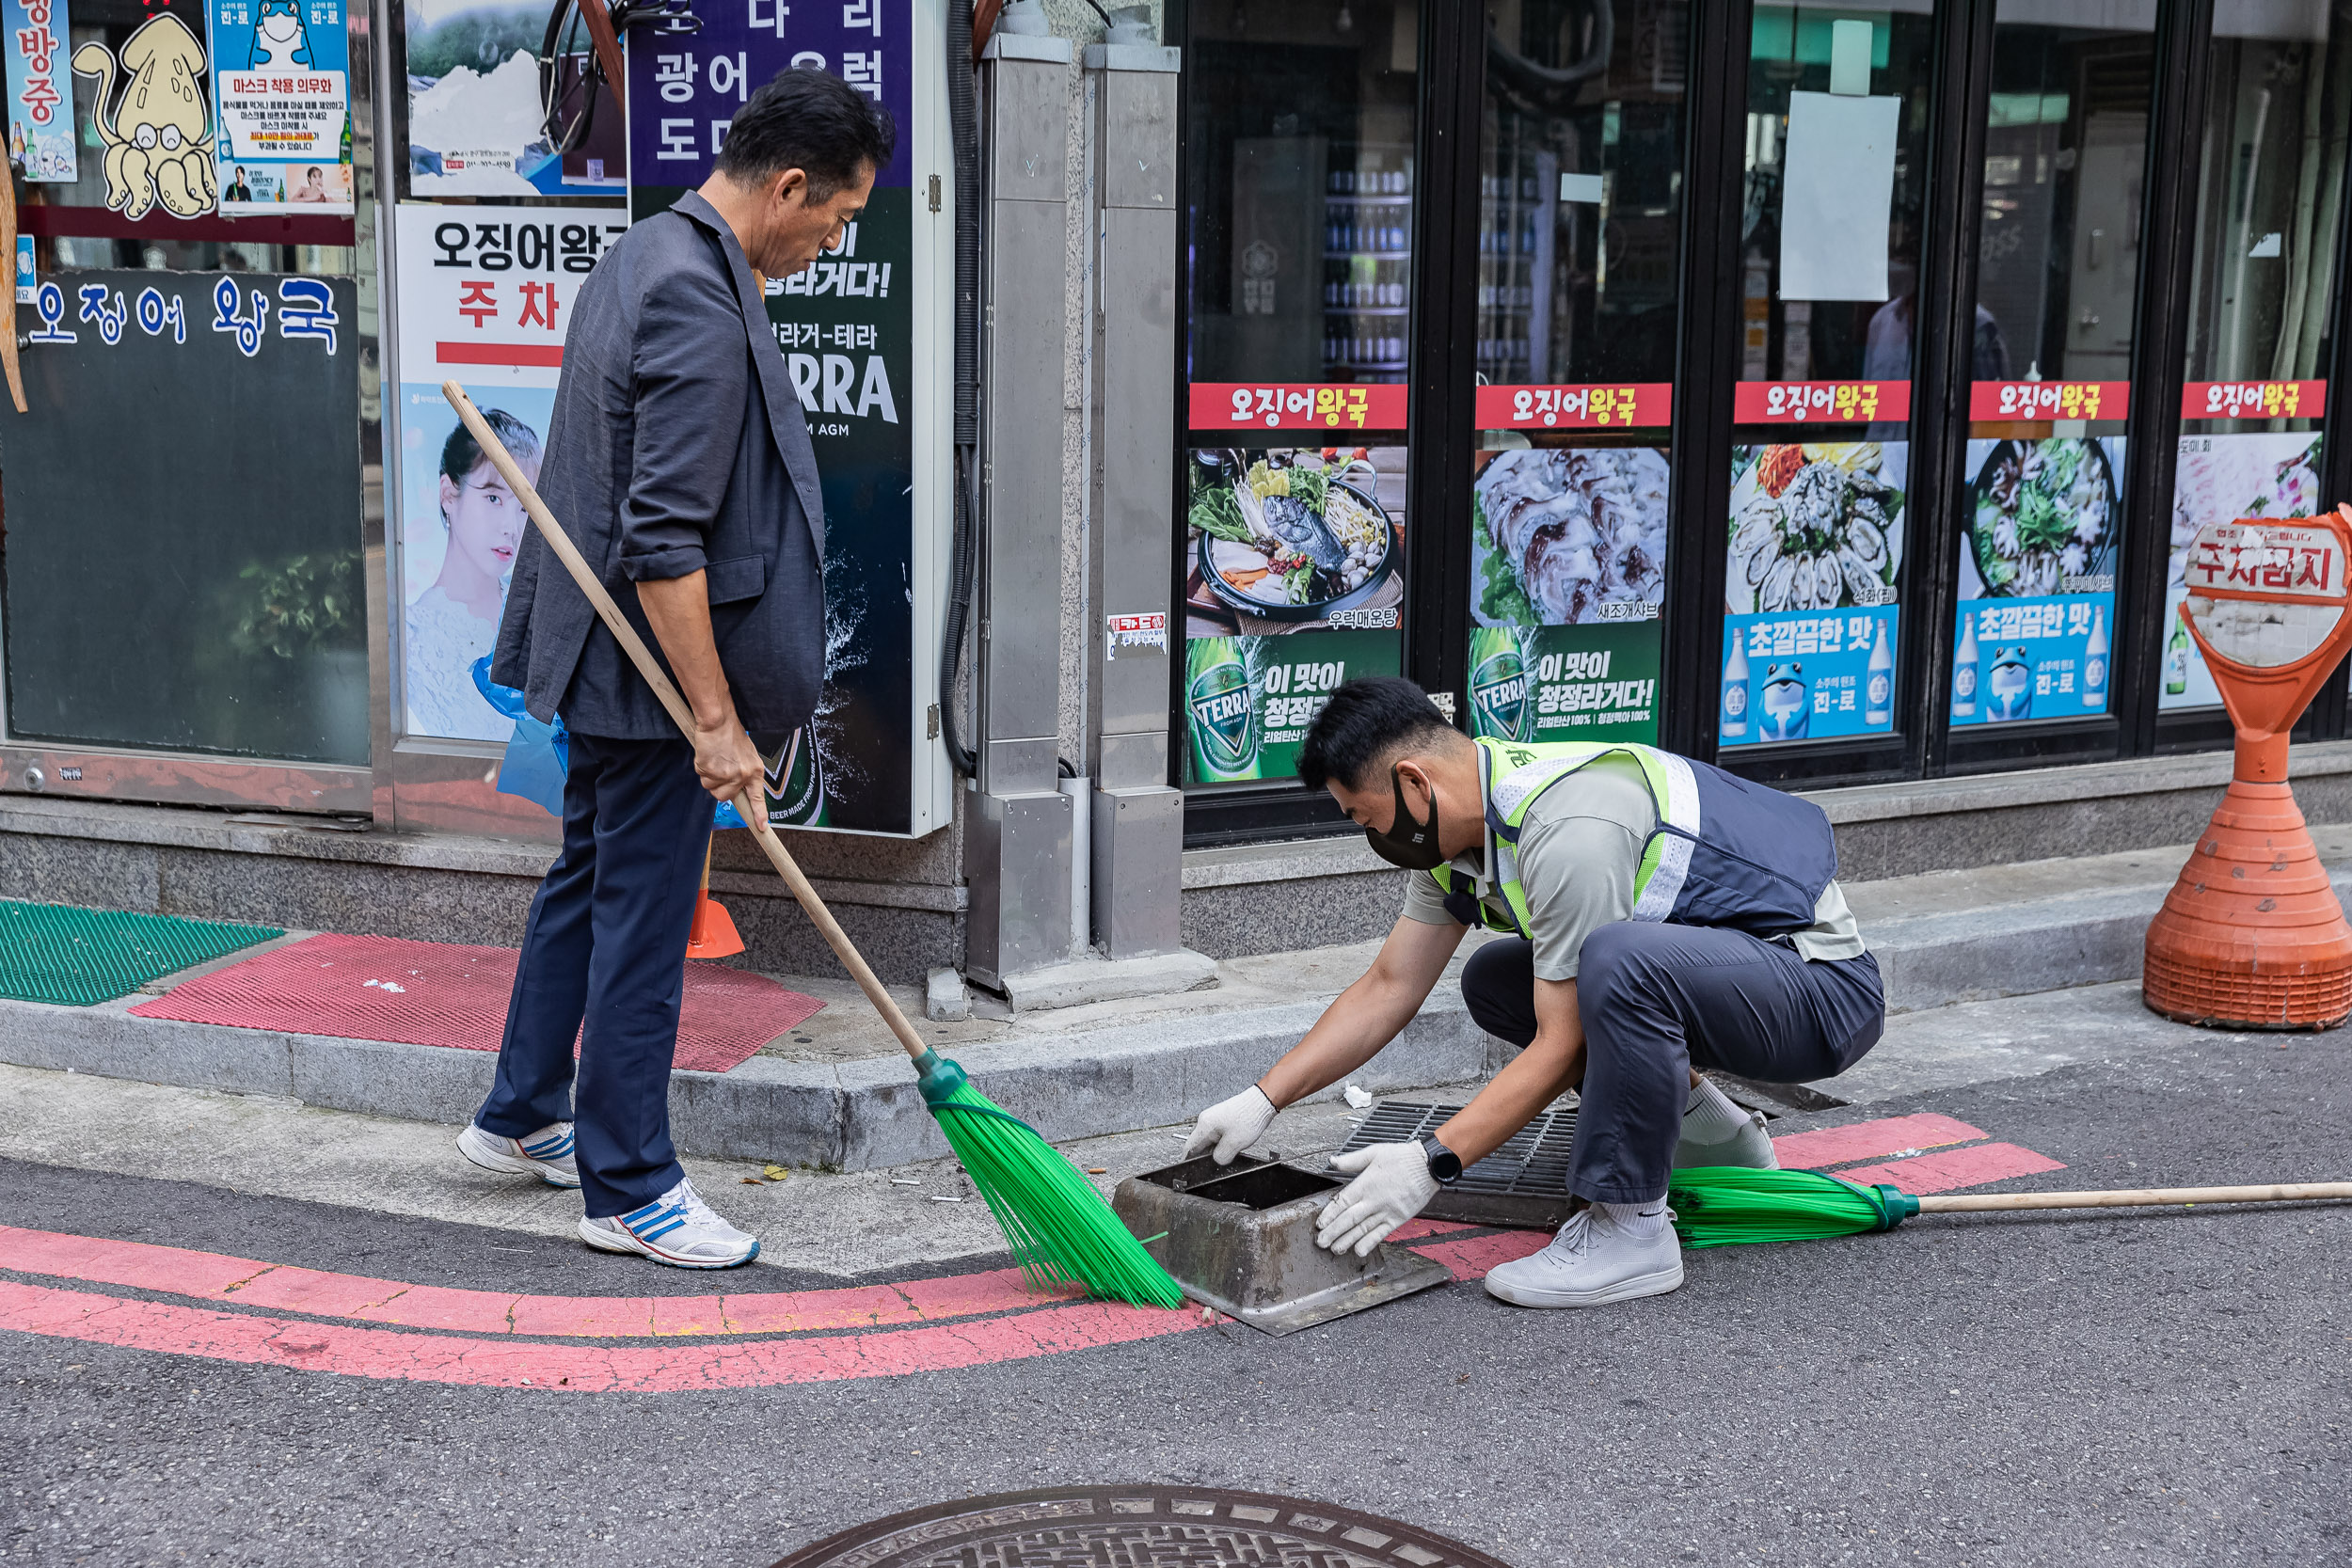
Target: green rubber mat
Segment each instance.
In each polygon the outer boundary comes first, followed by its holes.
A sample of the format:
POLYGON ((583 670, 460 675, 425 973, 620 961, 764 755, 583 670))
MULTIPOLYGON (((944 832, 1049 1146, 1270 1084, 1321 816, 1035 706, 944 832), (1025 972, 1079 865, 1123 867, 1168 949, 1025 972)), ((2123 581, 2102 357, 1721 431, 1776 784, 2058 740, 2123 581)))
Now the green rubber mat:
POLYGON ((70 1006, 91 1006, 135 991, 150 980, 283 935, 281 928, 189 920, 140 913, 0 900, 0 997, 70 1006))

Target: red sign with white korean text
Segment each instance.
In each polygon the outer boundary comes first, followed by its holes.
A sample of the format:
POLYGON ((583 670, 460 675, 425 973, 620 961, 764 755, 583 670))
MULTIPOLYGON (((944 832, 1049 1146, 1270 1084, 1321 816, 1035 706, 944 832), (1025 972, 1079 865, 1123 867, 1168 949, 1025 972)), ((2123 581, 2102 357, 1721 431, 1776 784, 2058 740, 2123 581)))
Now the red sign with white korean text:
POLYGON ((2326 381, 2313 380, 2279 382, 2196 382, 2185 384, 2180 413, 2183 420, 2320 418, 2325 412, 2326 381))
POLYGON ((1478 386, 1475 394, 1475 424, 1478 429, 1524 428, 1607 428, 1665 427, 1671 424, 1672 384, 1666 382, 1606 386, 1478 386))
POLYGON ((1263 429, 1372 431, 1402 430, 1406 426, 1407 388, 1400 384, 1260 384, 1194 383, 1189 385, 1189 428, 1193 431, 1263 429))
POLYGON ((1734 419, 1736 423, 1830 424, 1908 420, 1911 384, 1907 381, 1831 382, 1827 381, 1787 382, 1743 381, 1735 385, 1734 419))
POLYGON ((2122 420, 2128 412, 2129 382, 2011 381, 2008 382, 1972 382, 1969 413, 1970 420, 2122 420))
POLYGON ((2343 599, 2345 595, 2344 546, 2335 531, 2321 521, 2265 522, 2243 519, 2206 526, 2195 537, 2184 566, 2184 582, 2189 594, 2233 597, 2248 595, 2263 598, 2343 599))

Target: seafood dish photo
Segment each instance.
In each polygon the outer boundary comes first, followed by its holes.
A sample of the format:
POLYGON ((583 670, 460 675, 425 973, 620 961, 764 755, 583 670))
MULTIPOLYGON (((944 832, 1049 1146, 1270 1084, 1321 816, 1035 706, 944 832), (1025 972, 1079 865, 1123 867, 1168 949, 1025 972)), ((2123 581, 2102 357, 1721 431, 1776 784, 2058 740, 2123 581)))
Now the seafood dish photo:
POLYGON ((1736 450, 1725 595, 1727 611, 1739 615, 1893 604, 1899 561, 1907 450, 1902 443, 1860 442, 1767 446, 1736 450))
POLYGON ((2318 433, 2246 432, 2180 438, 2170 536, 2169 582, 2181 587, 2188 546, 2206 524, 2253 516, 2285 518, 2312 515, 2320 510, 2317 465, 2322 438, 2318 433))
POLYGON ((1528 448, 1498 452, 1473 483, 1473 549, 1477 552, 1475 617, 1481 625, 1573 625, 1612 619, 1646 620, 1660 613, 1667 546, 1669 470, 1664 451, 1648 447, 1528 448))
POLYGON ((2097 439, 2057 437, 1970 443, 1970 458, 1982 458, 1972 484, 1961 597, 2050 597, 2063 593, 2110 590, 2121 521, 2119 484, 2107 443, 2097 439), (2108 578, 2106 588, 2076 586, 2083 578, 2108 578))
POLYGON ((1314 620, 1361 599, 1394 571, 1397 527, 1374 496, 1375 472, 1363 450, 1248 453, 1230 448, 1195 451, 1187 527, 1202 583, 1222 603, 1258 616, 1281 620, 1314 620))

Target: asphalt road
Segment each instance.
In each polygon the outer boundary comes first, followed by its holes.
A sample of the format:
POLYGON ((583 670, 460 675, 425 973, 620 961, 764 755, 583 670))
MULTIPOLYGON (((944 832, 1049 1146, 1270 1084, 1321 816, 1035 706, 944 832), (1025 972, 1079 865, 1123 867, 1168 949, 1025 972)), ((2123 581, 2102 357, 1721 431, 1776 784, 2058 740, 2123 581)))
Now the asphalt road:
MULTIPOLYGON (((657 1393, 577 1393, 259 1365, 40 1332, 0 1332, 0 1563, 760 1565, 854 1522, 947 1498, 1065 1482, 1186 1481, 1324 1499, 1416 1522, 1520 1565, 1700 1563, 2352 1563, 2352 1207, 1917 1220, 1894 1235, 1688 1254, 1689 1284, 1677 1295, 1583 1313, 1526 1313, 1459 1283, 1279 1341, 1230 1323, 1021 1359, 837 1381, 657 1393)), ((2227 1037, 2148 1020, 2130 1054, 1784 1122, 1776 1132, 1932 1110, 2066 1164, 2004 1187, 2065 1188, 2352 1178, 2352 1101, 2342 1037, 2227 1037)), ((0 1160, 13 1225, 459 1289, 550 1295, 666 1296, 839 1287, 835 1275, 685 1275, 593 1254, 556 1236, 230 1190, 221 1184, 0 1160)), ((22 1268, 22 1243, 0 1235, 0 1280, 168 1304, 171 1291, 69 1281, 22 1268)), ((968 1274, 977 1260, 881 1270, 888 1280, 968 1274)))

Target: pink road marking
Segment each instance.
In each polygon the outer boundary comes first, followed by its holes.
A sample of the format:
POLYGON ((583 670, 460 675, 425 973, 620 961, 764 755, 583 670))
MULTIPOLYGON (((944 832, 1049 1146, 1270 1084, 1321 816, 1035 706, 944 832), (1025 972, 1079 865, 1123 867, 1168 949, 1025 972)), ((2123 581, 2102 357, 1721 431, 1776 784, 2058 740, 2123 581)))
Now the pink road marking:
POLYGON ((170 1354, 335 1372, 342 1375, 475 1386, 531 1386, 555 1392, 670 1392, 778 1386, 945 1370, 1135 1341, 1202 1326, 1199 1314, 1087 1302, 1013 1317, 849 1336, 715 1344, 633 1346, 552 1344, 420 1335, 387 1329, 280 1319, 0 1281, 0 1328, 170 1354))
POLYGON ((1552 1240, 1551 1233, 1543 1231, 1514 1230, 1413 1247, 1415 1252, 1447 1265, 1458 1283, 1480 1280, 1492 1267, 1537 1253, 1552 1240))
POLYGON ((1883 1157, 1983 1138, 1989 1135, 1980 1130, 1947 1117, 1935 1114, 1919 1114, 1793 1134, 1772 1140, 1780 1164, 1785 1168, 1818 1169, 1850 1161, 1883 1157))
POLYGON ((419 1285, 298 1268, 179 1248, 0 1227, 0 1266, 24 1273, 233 1302, 241 1306, 389 1324, 479 1334, 592 1337, 776 1334, 909 1324, 1032 1307, 1078 1299, 1078 1291, 1029 1293, 1018 1269, 864 1287, 692 1297, 600 1297, 536 1296, 419 1285))
POLYGON ((1834 1173, 1841 1179, 1866 1185, 1884 1182, 1915 1196, 1939 1193, 2065 1168, 2063 1164, 2014 1144, 1994 1143, 1941 1151, 1834 1173))
POLYGON ((1415 1219, 1407 1222, 1390 1234, 1387 1240, 1393 1243, 1409 1242, 1479 1227, 1464 1224, 1436 1220, 1415 1219))

